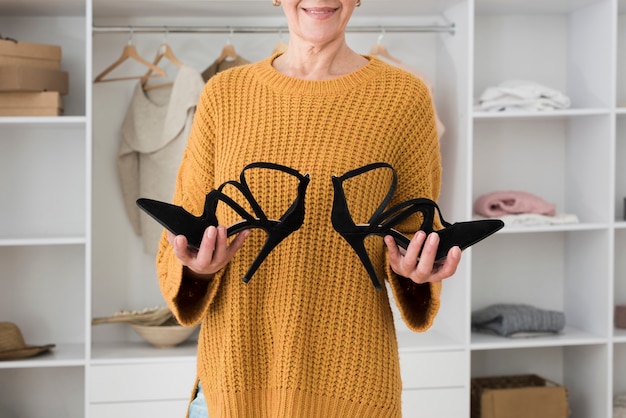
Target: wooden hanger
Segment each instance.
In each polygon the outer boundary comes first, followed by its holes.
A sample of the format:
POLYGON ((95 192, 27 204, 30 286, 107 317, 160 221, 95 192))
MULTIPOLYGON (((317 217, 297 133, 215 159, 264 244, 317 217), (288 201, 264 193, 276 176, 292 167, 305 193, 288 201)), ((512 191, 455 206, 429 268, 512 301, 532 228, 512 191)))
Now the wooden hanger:
POLYGON ((369 54, 382 57, 396 64, 402 64, 402 61, 394 57, 389 53, 387 49, 382 43, 383 38, 385 33, 384 28, 378 38, 377 42, 371 49, 369 54))
POLYGON ((230 34, 228 40, 226 44, 223 48, 221 54, 217 59, 217 63, 220 64, 227 59, 229 59, 234 60, 238 58, 238 55, 232 45, 231 40, 233 34, 233 30, 231 28, 230 34))
POLYGON ((105 78, 110 72, 119 66, 128 59, 132 59, 148 67, 153 72, 152 76, 166 77, 167 75, 165 71, 141 57, 132 43, 130 39, 124 47, 122 53, 118 59, 95 78, 94 83, 102 82, 117 81, 136 79, 140 79, 144 76, 129 76, 113 78, 105 78))
MULTIPOLYGON (((152 63, 156 67, 159 63, 164 57, 177 67, 180 68, 184 65, 174 54, 172 49, 168 43, 162 43, 157 52, 155 58, 152 63)), ((173 82, 168 82, 150 85, 147 85, 147 83, 151 77, 153 77, 154 70, 151 67, 141 79, 142 86, 145 91, 149 90, 173 85, 173 82)))
POLYGON ((227 43, 222 50, 221 54, 218 58, 217 61, 218 65, 227 59, 235 60, 238 56, 238 55, 235 50, 231 43, 227 43))

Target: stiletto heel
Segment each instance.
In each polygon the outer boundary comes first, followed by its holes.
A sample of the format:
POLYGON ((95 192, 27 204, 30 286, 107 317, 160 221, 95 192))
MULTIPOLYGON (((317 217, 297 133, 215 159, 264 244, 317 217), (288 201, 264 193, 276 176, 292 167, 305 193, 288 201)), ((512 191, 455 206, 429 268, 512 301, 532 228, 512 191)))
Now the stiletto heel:
POLYGON ((136 203, 144 211, 172 233, 186 236, 190 248, 199 249, 204 232, 208 226, 215 226, 219 224, 216 215, 217 204, 220 200, 234 210, 243 219, 227 228, 227 237, 236 234, 246 229, 260 228, 267 233, 266 241, 242 280, 247 283, 271 251, 290 234, 300 228, 304 221, 304 197, 310 178, 309 174, 303 175, 296 170, 286 166, 267 162, 256 162, 245 166, 240 175, 240 181, 227 181, 206 195, 203 215, 198 217, 191 214, 181 207, 168 203, 145 198, 138 199, 136 203), (260 168, 280 171, 296 177, 299 181, 296 199, 278 220, 268 219, 248 187, 245 177, 245 172, 255 168, 260 168), (243 196, 249 204, 254 214, 249 213, 230 197, 223 193, 223 189, 228 185, 234 186, 243 196))
POLYGON ((426 233, 436 232, 441 237, 435 259, 436 262, 442 261, 452 247, 457 246, 463 250, 495 233, 503 227, 504 223, 498 219, 494 219, 460 222, 451 224, 443 219, 440 209, 434 201, 424 198, 415 198, 386 209, 390 202, 397 186, 397 175, 392 166, 386 163, 379 162, 370 164, 350 171, 340 176, 332 176, 334 195, 331 217, 333 227, 352 247, 357 254, 368 273, 375 288, 379 290, 382 286, 365 248, 364 239, 371 235, 384 236, 389 235, 393 237, 399 247, 406 249, 410 243, 410 239, 393 228, 397 224, 414 214, 421 213, 423 219, 420 229, 426 233), (367 224, 355 224, 350 214, 343 186, 344 181, 351 178, 379 168, 391 169, 393 176, 389 190, 367 224), (439 216, 443 229, 435 231, 434 226, 435 211, 439 216))

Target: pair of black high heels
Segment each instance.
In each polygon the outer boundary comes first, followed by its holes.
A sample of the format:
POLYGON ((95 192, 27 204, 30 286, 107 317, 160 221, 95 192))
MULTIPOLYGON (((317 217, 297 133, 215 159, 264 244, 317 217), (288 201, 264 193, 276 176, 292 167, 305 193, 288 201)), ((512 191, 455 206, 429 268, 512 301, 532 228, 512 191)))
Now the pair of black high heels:
MULTIPOLYGON (((240 181, 228 181, 206 195, 203 215, 196 217, 179 206, 150 199, 142 198, 137 200, 137 205, 167 229, 177 235, 181 234, 186 236, 190 247, 198 249, 205 229, 219 224, 215 214, 218 202, 222 201, 242 217, 241 221, 228 227, 227 232, 228 237, 245 229, 260 228, 268 234, 265 243, 242 280, 247 283, 271 251, 290 234, 300 228, 304 221, 304 196, 311 177, 286 166, 265 162, 258 162, 247 165, 240 174, 240 181), (297 195, 293 203, 278 220, 268 219, 248 187, 245 177, 245 171, 256 168, 268 169, 280 171, 296 177, 299 181, 297 195), (254 214, 251 214, 222 191, 227 184, 237 188, 252 208, 254 214)), ((440 240, 435 261, 442 261, 452 247, 457 246, 463 250, 493 234, 504 226, 503 221, 495 219, 461 222, 450 224, 444 220, 436 203, 429 199, 423 198, 412 199, 387 209, 397 185, 397 174, 391 165, 382 162, 367 165, 348 172, 340 176, 332 176, 334 198, 331 215, 331 221, 334 228, 353 248, 367 271, 374 286, 378 291, 382 286, 366 250, 364 242, 369 235, 383 236, 391 235, 400 247, 406 249, 411 239, 392 228, 413 214, 422 213, 423 219, 420 229, 427 233, 435 232, 440 236, 440 240), (390 169, 393 175, 392 183, 386 196, 366 224, 355 224, 349 211, 343 187, 343 181, 376 169, 390 169), (434 232, 435 211, 439 214, 439 218, 444 228, 434 232)))

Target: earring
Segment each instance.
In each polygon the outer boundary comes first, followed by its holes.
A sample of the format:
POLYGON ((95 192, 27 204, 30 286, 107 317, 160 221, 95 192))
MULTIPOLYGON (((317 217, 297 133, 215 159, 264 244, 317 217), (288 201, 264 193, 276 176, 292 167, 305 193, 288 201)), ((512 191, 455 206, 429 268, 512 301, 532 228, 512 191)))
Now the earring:
POLYGON ((280 0, 272 0, 272 3, 274 7, 279 7, 281 3, 280 4, 280 0))
POLYGON ((357 0, 356 4, 355 2, 355 7, 360 7, 361 5, 361 0, 357 0))

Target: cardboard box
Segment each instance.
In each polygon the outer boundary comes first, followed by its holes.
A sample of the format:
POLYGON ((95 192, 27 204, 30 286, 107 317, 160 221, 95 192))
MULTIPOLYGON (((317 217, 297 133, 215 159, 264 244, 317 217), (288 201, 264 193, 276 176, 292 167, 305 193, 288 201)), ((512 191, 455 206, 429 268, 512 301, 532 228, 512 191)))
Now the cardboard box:
POLYGON ((524 375, 499 376, 471 378, 471 418, 566 418, 570 415, 567 392, 566 388, 534 374, 524 375))
POLYGON ((498 389, 488 389, 483 392, 481 398, 481 418, 565 418, 569 415, 567 399, 567 395, 564 387, 560 386, 552 386, 550 387, 537 387, 498 389))
POLYGON ((0 92, 0 116, 57 116, 63 114, 63 103, 59 92, 0 92))
POLYGON ((61 64, 62 50, 60 46, 24 42, 2 39, 0 39, 0 66, 26 66, 59 70, 61 64))
POLYGON ((21 91, 39 92, 44 91, 53 91, 58 92, 62 95, 68 94, 69 77, 67 72, 58 70, 24 66, 0 66, 0 92, 21 91))

